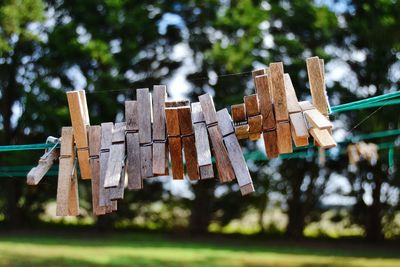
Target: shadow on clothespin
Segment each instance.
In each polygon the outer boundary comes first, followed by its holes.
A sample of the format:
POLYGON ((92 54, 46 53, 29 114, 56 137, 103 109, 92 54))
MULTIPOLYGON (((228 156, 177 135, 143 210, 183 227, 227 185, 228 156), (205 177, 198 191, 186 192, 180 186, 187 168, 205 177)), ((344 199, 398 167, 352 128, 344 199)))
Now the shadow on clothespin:
POLYGON ((37 185, 42 179, 49 170, 53 164, 54 162, 58 157, 58 152, 57 147, 60 143, 61 139, 51 136, 49 136, 46 141, 46 144, 54 144, 51 148, 47 148, 44 153, 40 158, 37 166, 31 169, 27 175, 27 184, 30 185, 37 185))

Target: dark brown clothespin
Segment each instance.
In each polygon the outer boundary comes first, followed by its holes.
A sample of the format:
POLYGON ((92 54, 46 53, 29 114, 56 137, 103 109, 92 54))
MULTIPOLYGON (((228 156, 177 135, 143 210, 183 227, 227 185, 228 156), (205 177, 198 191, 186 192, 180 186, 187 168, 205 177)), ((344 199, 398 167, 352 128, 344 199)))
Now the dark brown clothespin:
POLYGON ((54 162, 58 157, 59 156, 58 149, 56 149, 60 142, 60 139, 55 137, 49 136, 46 141, 46 144, 54 144, 50 149, 46 149, 44 154, 41 157, 38 162, 38 165, 30 170, 27 176, 27 184, 30 185, 37 185, 42 179, 49 170, 53 164, 54 162))
POLYGON ((165 102, 166 125, 168 137, 168 143, 170 154, 171 159, 172 175, 173 179, 177 179, 179 180, 183 179, 184 175, 184 171, 182 150, 182 146, 180 130, 179 121, 179 114, 177 106, 176 108, 176 103, 170 102, 165 102))
POLYGON ((231 106, 231 110, 233 122, 234 124, 235 133, 238 139, 240 140, 249 138, 249 125, 247 121, 246 111, 246 107, 244 103, 240 103, 242 104, 236 104, 231 106))
POLYGON ((251 141, 255 141, 259 139, 261 135, 262 127, 262 116, 260 113, 260 109, 259 102, 257 94, 251 94, 253 95, 245 96, 244 98, 244 102, 246 109, 246 114, 249 127, 249 138, 251 141))

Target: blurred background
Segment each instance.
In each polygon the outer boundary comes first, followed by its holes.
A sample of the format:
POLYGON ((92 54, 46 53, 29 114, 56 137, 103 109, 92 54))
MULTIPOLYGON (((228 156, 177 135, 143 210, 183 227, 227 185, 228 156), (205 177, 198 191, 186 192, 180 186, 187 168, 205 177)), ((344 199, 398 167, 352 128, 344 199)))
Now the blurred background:
MULTIPOLYGON (((206 92, 212 94, 218 110, 243 101, 243 96, 255 92, 250 72, 276 61, 282 61, 286 72, 290 74, 299 100, 311 100, 305 61, 306 57, 317 56, 325 60, 327 90, 331 106, 397 91, 400 77, 400 1, 392 0, 239 1, 219 0, 162 1, 96 0, 79 1, 45 0, 2 0, 0 7, 0 145, 43 143, 48 135, 59 136, 62 126, 71 125, 65 92, 74 89, 86 89, 91 124, 123 121, 124 101, 135 99, 135 89, 166 83, 170 99, 188 98, 197 102, 197 96, 206 92)), ((0 153, 0 243, 0 266, 48 265, 53 266, 133 266, 201 266, 400 266, 399 242, 400 232, 399 150, 400 140, 397 135, 382 136, 364 142, 377 144, 375 156, 363 156, 359 162, 349 162, 347 146, 361 134, 399 129, 400 105, 393 105, 333 114, 334 138, 341 144, 327 154, 325 164, 321 165, 317 153, 309 153, 305 156, 264 160, 263 141, 242 143, 257 192, 243 198, 236 183, 220 185, 217 180, 197 182, 179 181, 163 178, 146 180, 143 191, 126 191, 125 199, 118 202, 118 212, 97 218, 92 216, 90 182, 79 181, 81 216, 74 218, 55 218, 56 176, 46 176, 37 187, 27 186, 24 175, 38 160, 44 151, 24 151, 0 153), (4 170, 14 166, 24 167, 23 175, 13 175, 4 170)))

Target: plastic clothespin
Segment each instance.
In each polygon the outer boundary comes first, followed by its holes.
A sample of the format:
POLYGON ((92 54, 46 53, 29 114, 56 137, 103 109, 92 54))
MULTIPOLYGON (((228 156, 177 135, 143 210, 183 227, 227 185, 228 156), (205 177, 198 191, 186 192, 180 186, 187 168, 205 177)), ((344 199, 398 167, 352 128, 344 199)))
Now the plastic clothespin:
POLYGON ((27 184, 30 185, 37 185, 49 170, 53 164, 54 162, 58 157, 58 153, 56 149, 57 147, 60 143, 61 139, 51 136, 49 136, 46 141, 46 144, 53 144, 55 145, 50 148, 46 149, 45 152, 40 158, 38 162, 38 165, 30 170, 27 176, 27 184))

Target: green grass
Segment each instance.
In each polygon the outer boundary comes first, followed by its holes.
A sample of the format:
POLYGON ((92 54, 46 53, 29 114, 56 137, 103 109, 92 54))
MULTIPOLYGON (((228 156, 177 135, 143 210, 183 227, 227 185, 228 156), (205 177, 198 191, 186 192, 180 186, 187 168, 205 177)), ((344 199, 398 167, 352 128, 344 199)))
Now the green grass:
POLYGON ((298 243, 267 240, 254 240, 247 238, 234 239, 230 237, 195 238, 170 235, 126 233, 106 234, 76 234, 22 233, 0 233, 0 266, 66 266, 161 266, 165 267, 182 266, 204 267, 221 266, 249 266, 253 267, 262 266, 297 266, 306 267, 323 266, 327 267, 346 266, 400 266, 400 248, 377 245, 373 247, 360 244, 347 244, 343 241, 331 243, 318 241, 298 243))

